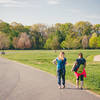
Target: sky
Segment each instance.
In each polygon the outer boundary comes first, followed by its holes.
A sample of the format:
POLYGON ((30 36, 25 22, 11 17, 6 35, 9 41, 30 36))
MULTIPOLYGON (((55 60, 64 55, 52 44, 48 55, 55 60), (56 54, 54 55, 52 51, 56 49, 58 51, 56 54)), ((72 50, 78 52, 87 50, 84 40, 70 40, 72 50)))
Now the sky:
POLYGON ((41 23, 50 25, 58 23, 65 23, 70 22, 74 24, 79 21, 88 21, 92 23, 93 24, 100 24, 100 0, 0 0, 0 19, 4 21, 9 23, 14 22, 22 23, 24 25, 31 25, 39 23, 41 23))

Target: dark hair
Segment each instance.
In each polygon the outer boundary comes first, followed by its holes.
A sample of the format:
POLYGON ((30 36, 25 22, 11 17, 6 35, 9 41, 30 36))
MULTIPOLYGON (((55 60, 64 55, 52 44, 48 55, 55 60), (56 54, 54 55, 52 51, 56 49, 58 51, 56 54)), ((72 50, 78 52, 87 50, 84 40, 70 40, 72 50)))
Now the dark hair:
POLYGON ((81 53, 79 53, 79 55, 82 59, 83 58, 83 54, 81 53))
POLYGON ((63 51, 62 54, 65 54, 63 51))

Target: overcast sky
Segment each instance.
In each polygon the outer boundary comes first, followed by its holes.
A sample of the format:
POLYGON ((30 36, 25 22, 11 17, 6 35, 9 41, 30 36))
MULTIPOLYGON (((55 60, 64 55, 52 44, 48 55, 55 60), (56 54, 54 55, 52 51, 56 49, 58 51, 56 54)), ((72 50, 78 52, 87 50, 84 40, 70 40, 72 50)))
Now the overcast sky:
POLYGON ((74 24, 75 23, 81 20, 84 21, 89 21, 93 24, 100 24, 100 0, 0 0, 0 19, 4 20, 3 21, 11 23, 11 22, 15 21, 19 23, 21 23, 25 25, 30 25, 38 23, 43 23, 51 25, 52 24, 59 23, 63 23, 70 22, 74 24))

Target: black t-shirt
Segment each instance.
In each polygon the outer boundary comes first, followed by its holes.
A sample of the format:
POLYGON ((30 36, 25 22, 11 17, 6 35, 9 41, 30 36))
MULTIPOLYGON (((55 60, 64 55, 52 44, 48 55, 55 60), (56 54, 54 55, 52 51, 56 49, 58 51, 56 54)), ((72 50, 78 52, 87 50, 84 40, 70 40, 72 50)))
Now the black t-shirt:
POLYGON ((79 58, 77 59, 76 60, 77 64, 80 66, 82 63, 84 65, 86 62, 87 61, 83 58, 79 58))

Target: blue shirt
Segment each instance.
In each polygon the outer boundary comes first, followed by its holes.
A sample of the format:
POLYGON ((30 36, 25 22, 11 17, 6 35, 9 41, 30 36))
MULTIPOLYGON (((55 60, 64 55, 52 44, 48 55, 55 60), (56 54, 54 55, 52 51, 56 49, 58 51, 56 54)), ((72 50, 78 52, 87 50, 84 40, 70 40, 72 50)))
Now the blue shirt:
POLYGON ((64 60, 60 60, 57 58, 56 57, 57 65, 57 70, 64 69, 65 69, 66 59, 65 57, 64 60))
POLYGON ((62 66, 63 66, 64 69, 66 64, 67 59, 65 57, 63 61, 62 60, 63 64, 62 66))

